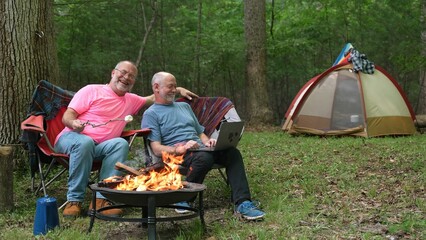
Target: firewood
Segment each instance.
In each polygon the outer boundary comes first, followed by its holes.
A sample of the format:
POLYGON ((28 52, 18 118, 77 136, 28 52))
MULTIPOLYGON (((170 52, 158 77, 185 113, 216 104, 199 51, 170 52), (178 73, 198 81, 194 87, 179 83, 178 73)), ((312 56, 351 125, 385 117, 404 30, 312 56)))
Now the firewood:
POLYGON ((131 175, 135 175, 138 176, 143 174, 143 173, 135 169, 120 162, 117 162, 115 165, 115 169, 126 173, 131 175))
POLYGON ((144 168, 142 168, 138 171, 145 175, 146 174, 147 174, 151 171, 158 171, 164 168, 164 163, 161 161, 160 161, 156 163, 146 167, 144 168))

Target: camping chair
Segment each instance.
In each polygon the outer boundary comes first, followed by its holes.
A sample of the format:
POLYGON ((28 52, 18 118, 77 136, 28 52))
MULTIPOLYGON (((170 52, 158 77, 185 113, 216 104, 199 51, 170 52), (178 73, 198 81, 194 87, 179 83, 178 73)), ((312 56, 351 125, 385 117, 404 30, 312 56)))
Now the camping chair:
MULTIPOLYGON (((184 98, 180 98, 175 101, 182 102, 186 102, 190 105, 198 120, 200 124, 205 127, 204 133, 208 136, 213 138, 217 138, 218 134, 218 130, 222 122, 227 121, 231 122, 234 121, 241 121, 239 116, 235 109, 234 105, 230 99, 223 97, 200 97, 190 100, 184 98)), ((146 164, 148 166, 156 163, 161 160, 154 155, 148 143, 145 147, 148 149, 149 156, 146 157, 151 161, 146 164)), ((229 184, 228 180, 225 173, 223 172, 224 166, 218 164, 214 164, 212 169, 217 169, 222 177, 226 184, 229 184)), ((186 169, 182 169, 184 173, 186 169)))
MULTIPOLYGON (((31 186, 32 190, 36 195, 41 189, 46 197, 47 194, 46 188, 66 171, 69 167, 69 155, 56 152, 53 145, 56 137, 62 130, 65 126, 62 122, 62 117, 66 109, 74 94, 74 93, 63 89, 48 82, 42 79, 34 92, 28 113, 28 118, 21 123, 21 130, 23 130, 21 141, 25 143, 26 150, 28 151, 31 174, 31 186), (35 180, 36 172, 38 172, 40 177, 40 183, 37 189, 35 189, 35 180), (53 175, 51 172, 57 164, 63 167, 60 171, 53 175)), ((136 137, 141 136, 146 137, 149 132, 149 129, 124 131, 121 136, 128 140, 130 147, 136 137)), ((92 171, 100 170, 101 162, 93 162, 92 171)))

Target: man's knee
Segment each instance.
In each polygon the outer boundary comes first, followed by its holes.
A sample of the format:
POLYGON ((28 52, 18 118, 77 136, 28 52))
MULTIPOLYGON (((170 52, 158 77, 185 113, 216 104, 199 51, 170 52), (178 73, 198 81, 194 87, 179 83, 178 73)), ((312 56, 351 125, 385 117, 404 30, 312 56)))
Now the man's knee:
POLYGON ((78 149, 80 150, 78 151, 93 151, 95 144, 93 140, 89 137, 85 136, 78 139, 79 140, 75 142, 75 148, 78 149))
POLYGON ((194 159, 194 160, 198 166, 202 166, 205 169, 210 170, 214 163, 214 159, 213 155, 207 152, 199 152, 199 153, 194 159))
POLYGON ((119 148, 124 148, 122 147, 128 148, 128 143, 125 139, 120 137, 121 138, 114 138, 113 141, 114 145, 118 147, 119 148))

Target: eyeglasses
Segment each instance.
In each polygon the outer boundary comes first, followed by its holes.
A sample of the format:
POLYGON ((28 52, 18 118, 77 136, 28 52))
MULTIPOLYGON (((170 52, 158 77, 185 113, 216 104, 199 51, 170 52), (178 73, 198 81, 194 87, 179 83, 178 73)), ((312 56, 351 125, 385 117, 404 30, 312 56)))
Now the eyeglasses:
POLYGON ((121 70, 116 68, 114 69, 118 71, 123 75, 121 76, 126 76, 127 74, 127 78, 129 78, 131 80, 135 80, 136 77, 130 73, 125 70, 121 70))

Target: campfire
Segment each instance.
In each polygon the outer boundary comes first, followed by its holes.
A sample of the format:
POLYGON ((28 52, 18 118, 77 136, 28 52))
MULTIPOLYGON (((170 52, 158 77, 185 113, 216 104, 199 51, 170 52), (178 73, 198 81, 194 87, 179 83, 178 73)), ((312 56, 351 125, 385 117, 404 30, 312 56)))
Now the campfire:
POLYGON ((115 168, 130 174, 123 177, 112 177, 100 182, 90 185, 92 192, 92 198, 95 203, 98 192, 117 205, 109 206, 96 209, 96 205, 89 211, 90 219, 89 233, 92 228, 96 218, 110 221, 129 222, 139 222, 146 223, 148 227, 148 239, 156 239, 156 223, 159 222, 184 220, 199 217, 203 227, 205 227, 203 201, 203 191, 207 188, 203 184, 181 181, 182 177, 178 170, 179 164, 183 162, 183 156, 176 156, 164 153, 162 157, 163 161, 139 170, 132 168, 121 163, 116 164, 115 168), (193 200, 198 198, 198 205, 185 208, 190 212, 183 215, 163 215, 157 218, 156 213, 156 208, 175 208, 174 204, 179 202, 193 200), (113 207, 115 208, 142 207, 142 216, 109 217, 101 213, 113 207))
POLYGON ((139 170, 134 169, 121 163, 117 163, 116 168, 128 172, 129 174, 122 177, 114 176, 103 180, 104 184, 111 187, 112 189, 130 191, 154 191, 177 190, 183 188, 184 186, 182 182, 182 176, 179 172, 179 166, 183 161, 183 155, 176 156, 163 151, 162 156, 163 163, 139 170))

